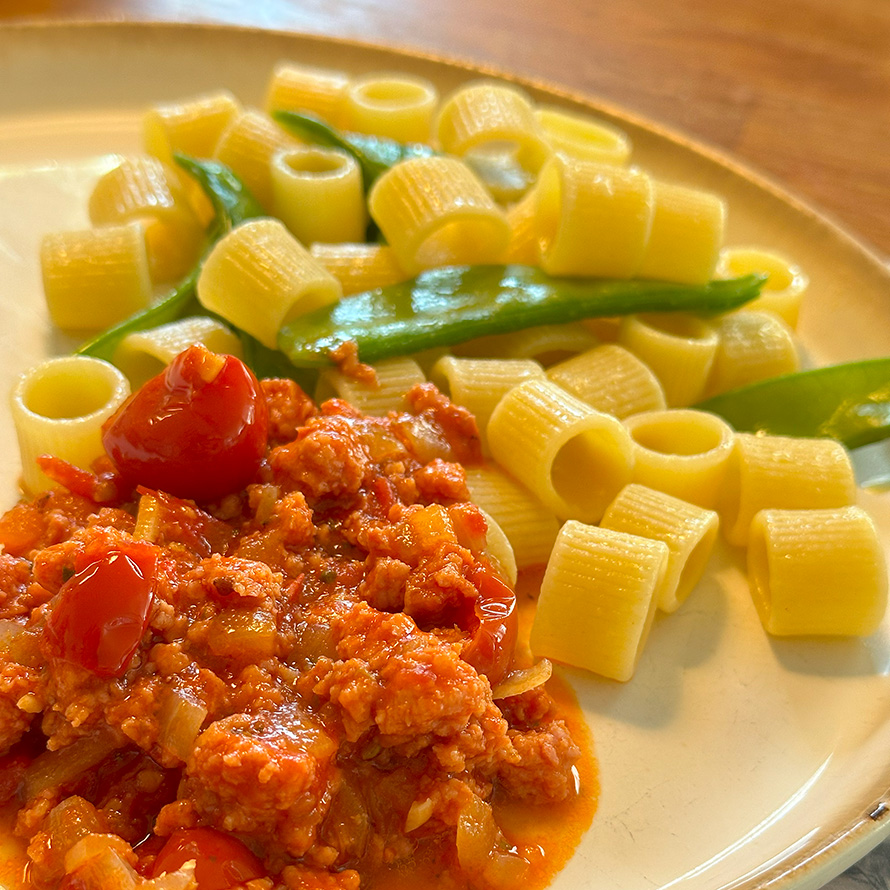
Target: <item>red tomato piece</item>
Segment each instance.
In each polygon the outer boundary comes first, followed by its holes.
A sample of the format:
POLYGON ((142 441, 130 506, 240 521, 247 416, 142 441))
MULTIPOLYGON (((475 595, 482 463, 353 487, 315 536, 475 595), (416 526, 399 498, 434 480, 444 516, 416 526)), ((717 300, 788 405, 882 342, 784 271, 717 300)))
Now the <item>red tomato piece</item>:
POLYGON ((518 621, 515 592, 486 565, 478 564, 469 577, 480 592, 474 607, 476 617, 479 622, 471 640, 462 653, 463 659, 488 678, 492 687, 496 686, 506 675, 512 659, 518 632, 518 621))
POLYGON ((201 501, 212 501, 244 487, 253 479, 264 456, 268 438, 268 412, 259 383, 251 371, 238 358, 214 354, 201 345, 193 345, 176 357, 165 371, 145 383, 103 427, 103 444, 114 465, 128 483, 165 491, 176 496, 201 501))
POLYGON ((44 629, 44 634, 53 654, 62 659, 78 664, 101 677, 116 677, 124 673, 138 646, 147 625, 153 598, 157 555, 153 547, 134 543, 125 549, 109 549, 103 554, 75 565, 76 573, 63 584, 53 604, 44 629))
POLYGON ((265 871, 259 859, 239 840, 222 832, 207 828, 176 830, 169 838, 155 860, 152 870, 152 877, 176 871, 189 860, 195 860, 195 876, 199 890, 224 890, 247 881, 265 876, 265 871))

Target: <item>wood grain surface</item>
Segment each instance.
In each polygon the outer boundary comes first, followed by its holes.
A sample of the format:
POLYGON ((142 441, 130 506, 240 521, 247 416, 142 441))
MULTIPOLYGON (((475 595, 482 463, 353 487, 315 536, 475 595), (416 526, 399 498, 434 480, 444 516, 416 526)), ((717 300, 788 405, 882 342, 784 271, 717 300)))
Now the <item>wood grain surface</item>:
POLYGON ((151 20, 224 23, 290 30, 426 50, 434 54, 479 63, 557 84, 614 103, 730 153, 834 219, 884 256, 890 256, 890 4, 884 0, 570 0, 19 0, 0 0, 0 23, 31 20, 151 20))

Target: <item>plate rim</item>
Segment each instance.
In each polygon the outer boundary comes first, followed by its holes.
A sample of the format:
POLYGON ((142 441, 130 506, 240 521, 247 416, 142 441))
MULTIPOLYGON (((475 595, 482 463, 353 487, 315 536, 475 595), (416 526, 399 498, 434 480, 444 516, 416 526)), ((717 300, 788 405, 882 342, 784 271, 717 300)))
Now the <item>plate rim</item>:
MULTIPOLYGON (((890 286, 890 258, 886 258, 868 241, 834 218, 830 213, 787 187, 777 178, 724 149, 677 128, 613 102, 598 94, 589 94, 542 77, 513 72, 498 65, 403 44, 327 35, 284 28, 272 28, 223 22, 100 19, 33 19, 0 23, 0 48, 17 33, 32 34, 76 31, 114 34, 116 39, 132 39, 142 32, 188 32, 206 34, 248 35, 255 40, 268 36, 287 41, 390 55, 450 69, 454 73, 480 77, 493 77, 519 86, 533 93, 542 93, 639 128, 738 177, 783 204, 854 252, 870 273, 890 286)), ((726 890, 757 890, 768 887, 783 890, 814 890, 843 872, 890 835, 890 783, 866 812, 839 830, 819 838, 813 845, 804 845, 792 855, 724 886, 726 890)), ((5 64, 0 54, 0 70, 5 64)))

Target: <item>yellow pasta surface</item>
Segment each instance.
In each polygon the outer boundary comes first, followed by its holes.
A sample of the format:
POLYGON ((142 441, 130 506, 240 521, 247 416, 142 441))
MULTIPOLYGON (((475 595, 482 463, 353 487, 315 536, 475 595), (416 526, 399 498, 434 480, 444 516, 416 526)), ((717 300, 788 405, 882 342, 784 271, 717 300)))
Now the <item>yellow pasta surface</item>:
POLYGON ((748 553, 748 570, 751 593, 764 628, 771 634, 782 636, 801 635, 867 636, 876 630, 885 612, 887 601, 887 568, 882 546, 872 520, 862 508, 851 506, 834 509, 800 510, 765 510, 758 513, 752 522, 748 553))
POLYGON ((536 656, 549 658, 589 670, 611 679, 627 682, 633 675, 654 618, 658 590, 667 567, 669 552, 665 543, 569 520, 561 529, 545 572, 531 635, 531 647, 536 656))

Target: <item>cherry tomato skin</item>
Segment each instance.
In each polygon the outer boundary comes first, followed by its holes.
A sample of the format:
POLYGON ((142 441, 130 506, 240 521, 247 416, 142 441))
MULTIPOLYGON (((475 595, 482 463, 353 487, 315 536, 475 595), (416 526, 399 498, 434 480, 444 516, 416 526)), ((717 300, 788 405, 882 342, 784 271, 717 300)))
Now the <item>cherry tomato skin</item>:
POLYGON ((162 874, 174 872, 190 859, 195 861, 195 876, 199 890, 227 890, 231 887, 266 875, 260 860, 240 841, 233 837, 210 828, 195 828, 175 831, 169 838, 155 860, 152 870, 152 877, 158 877, 162 874))
POLYGON ((45 625, 44 636, 54 656, 79 665, 103 678, 117 677, 124 673, 137 648, 147 626, 154 594, 154 584, 157 558, 155 550, 147 545, 134 544, 126 549, 110 549, 98 557, 75 566, 76 573, 61 586, 45 625))
POLYGON ((480 593, 474 607, 478 624, 468 645, 462 653, 462 658, 487 677, 492 687, 496 686, 506 675, 512 659, 518 633, 518 618, 515 592, 505 583, 488 566, 480 564, 475 568, 470 577, 480 593))
POLYGON ((178 355, 164 371, 144 384, 103 427, 103 445, 120 475, 132 485, 141 485, 205 503, 241 489, 253 479, 264 456, 268 439, 268 413, 259 383, 248 367, 235 357, 215 354, 196 344, 178 355))

